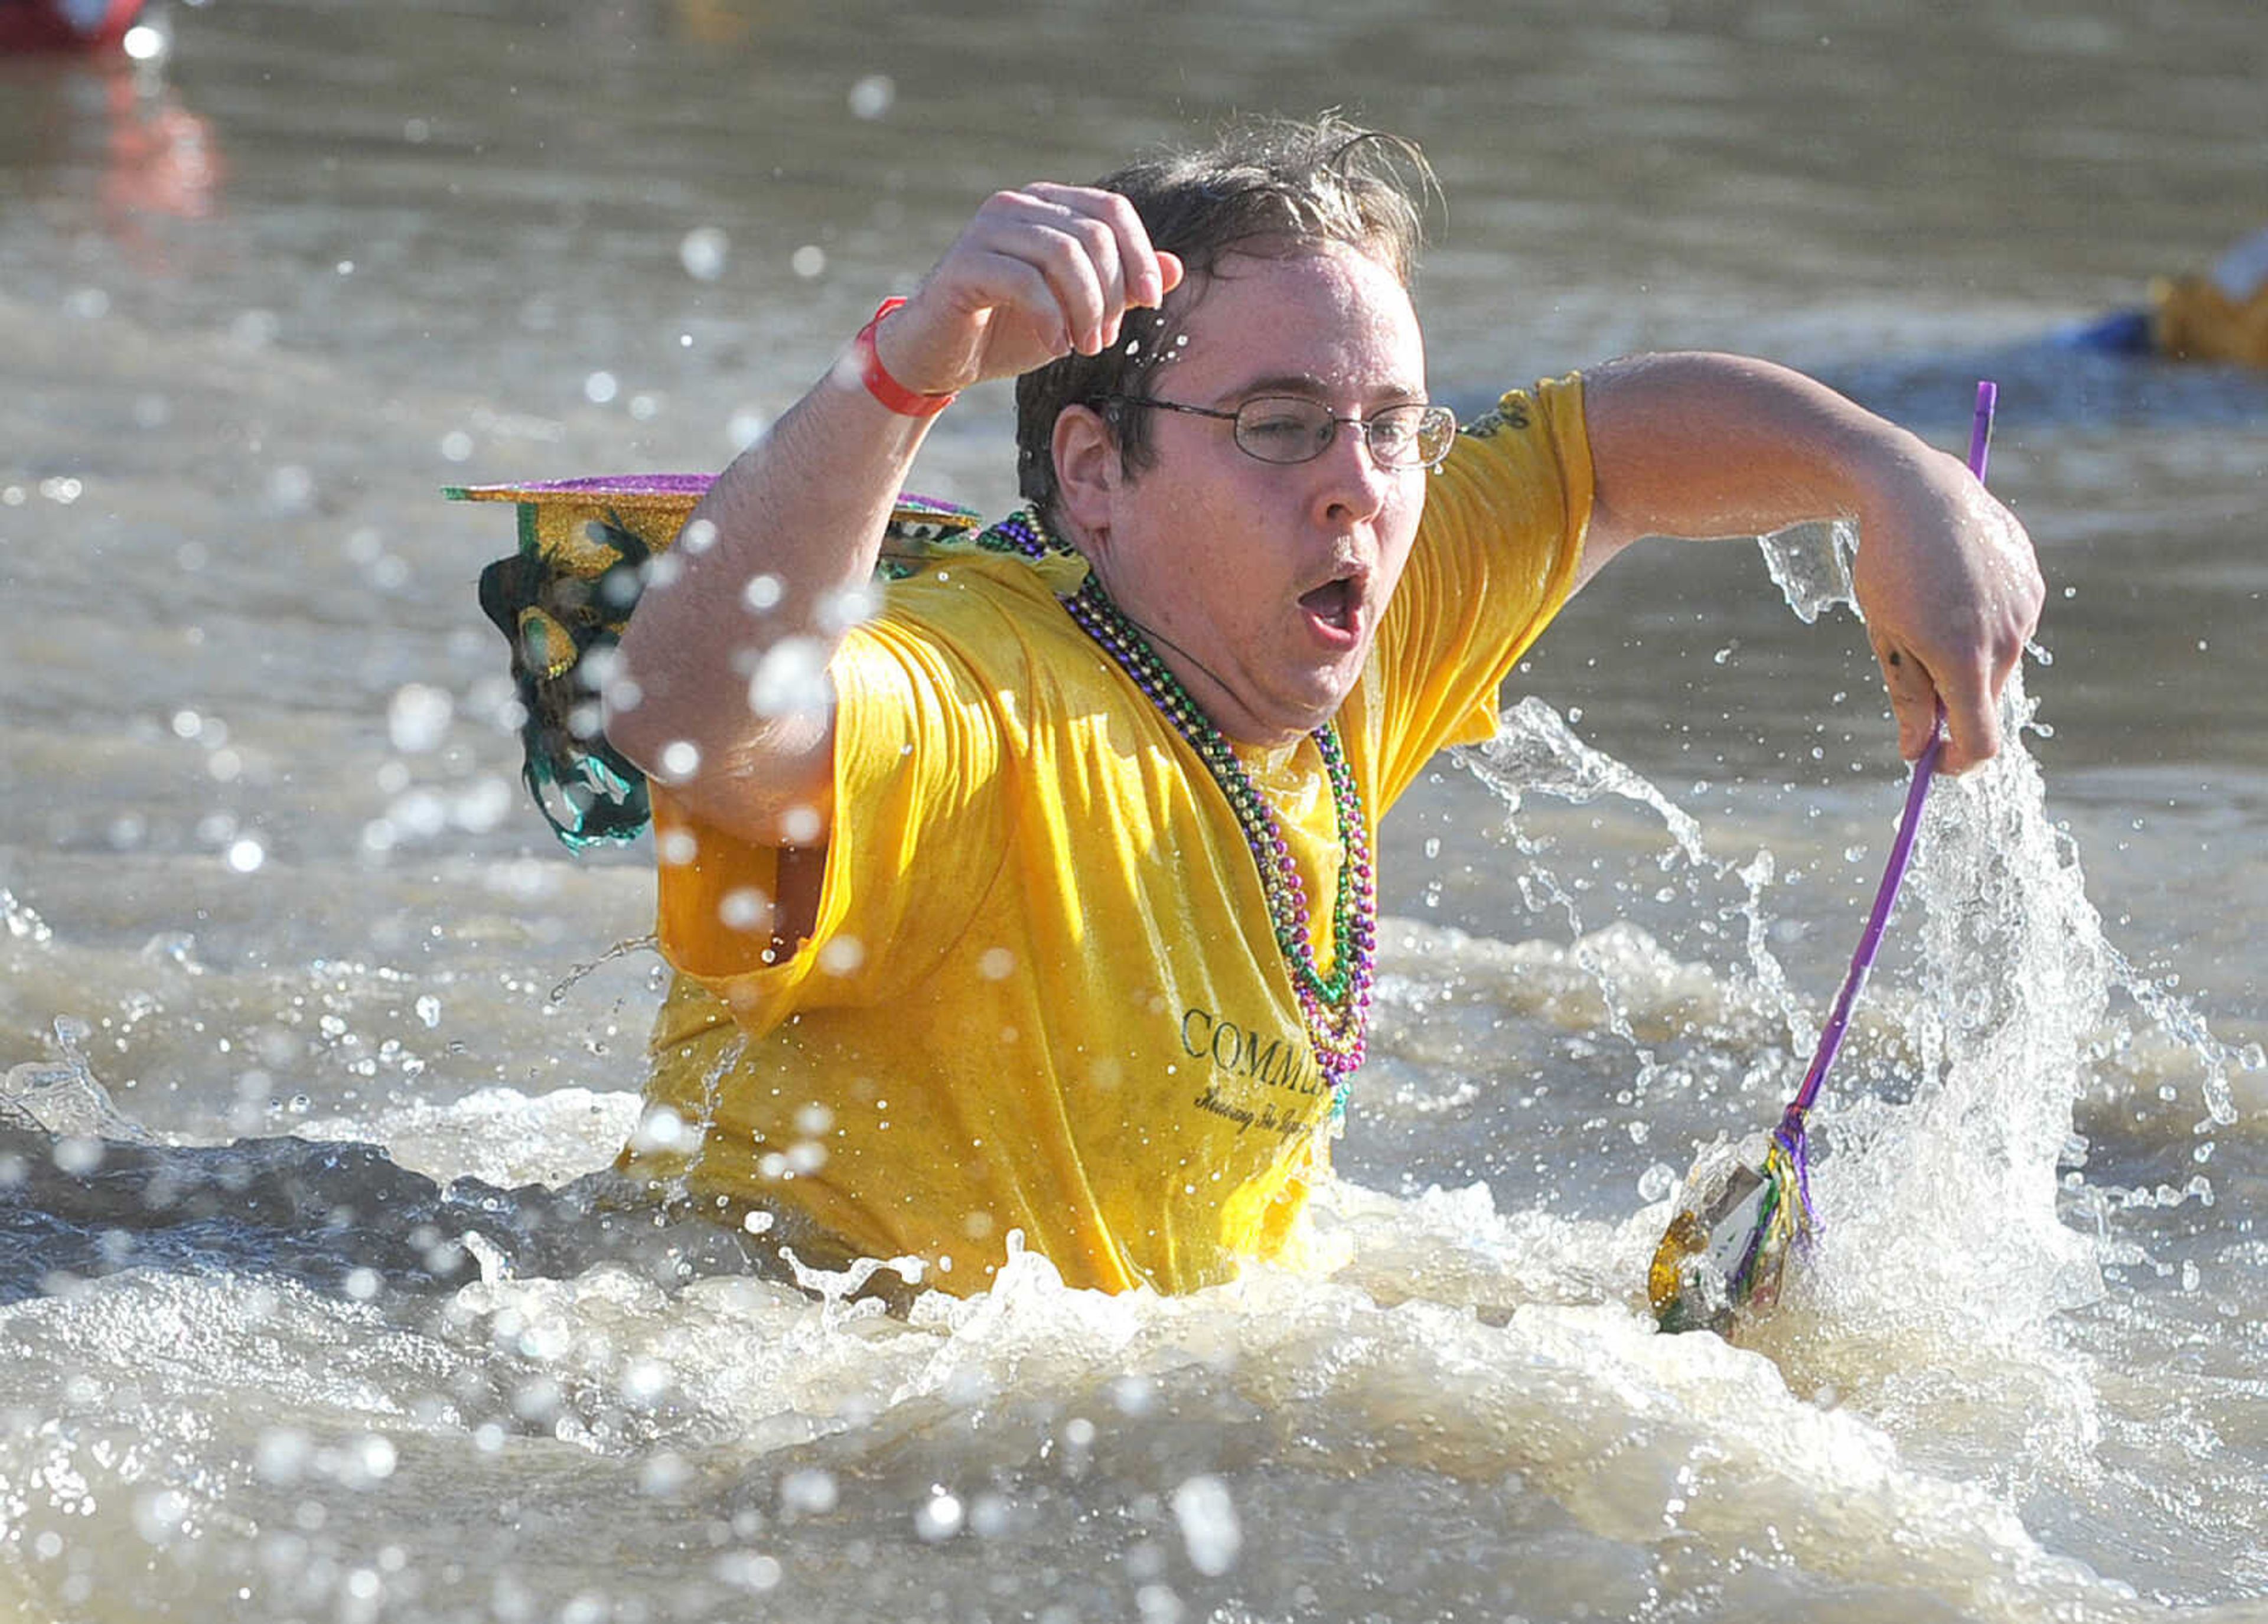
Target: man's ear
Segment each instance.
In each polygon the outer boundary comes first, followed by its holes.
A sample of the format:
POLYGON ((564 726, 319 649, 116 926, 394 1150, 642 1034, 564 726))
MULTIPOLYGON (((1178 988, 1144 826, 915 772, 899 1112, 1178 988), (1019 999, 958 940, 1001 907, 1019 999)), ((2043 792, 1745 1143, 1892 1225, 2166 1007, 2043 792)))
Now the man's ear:
POLYGON ((1104 417, 1091 407, 1072 404, 1058 413, 1051 438, 1051 452, 1057 475, 1059 512, 1080 533, 1090 535, 1108 529, 1111 498, 1123 483, 1123 472, 1116 437, 1104 417))

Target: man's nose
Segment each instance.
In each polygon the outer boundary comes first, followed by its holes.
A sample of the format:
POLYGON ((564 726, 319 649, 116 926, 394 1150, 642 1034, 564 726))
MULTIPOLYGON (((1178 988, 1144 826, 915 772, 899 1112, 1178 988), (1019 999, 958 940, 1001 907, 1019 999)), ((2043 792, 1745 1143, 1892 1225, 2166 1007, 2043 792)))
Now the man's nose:
POLYGON ((1326 472, 1322 491, 1328 510, 1343 510, 1360 519, 1373 517, 1382 505, 1396 471, 1381 465, 1370 445, 1366 423, 1353 418, 1334 418, 1331 423, 1332 439, 1316 460, 1326 472))

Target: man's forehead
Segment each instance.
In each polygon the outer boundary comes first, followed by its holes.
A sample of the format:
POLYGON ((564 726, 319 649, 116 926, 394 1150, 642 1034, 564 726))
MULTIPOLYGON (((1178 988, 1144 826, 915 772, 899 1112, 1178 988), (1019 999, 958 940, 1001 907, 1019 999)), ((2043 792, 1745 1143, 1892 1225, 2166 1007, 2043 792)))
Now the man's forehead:
POLYGON ((1389 265, 1359 248, 1336 242, 1277 242, 1260 251, 1238 251, 1218 261, 1213 272, 1189 289, 1190 302, 1174 323, 1160 366, 1180 365, 1205 374, 1208 382, 1253 393, 1307 393, 1359 385, 1366 389, 1418 391, 1424 383, 1423 344, 1411 300, 1389 265))

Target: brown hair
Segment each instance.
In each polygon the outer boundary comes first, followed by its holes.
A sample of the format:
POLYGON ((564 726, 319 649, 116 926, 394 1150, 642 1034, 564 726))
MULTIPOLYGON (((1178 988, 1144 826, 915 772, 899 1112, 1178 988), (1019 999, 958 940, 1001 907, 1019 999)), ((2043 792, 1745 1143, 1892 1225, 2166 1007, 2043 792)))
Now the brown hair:
MULTIPOLYGON (((1023 496, 1051 519, 1058 489, 1051 445, 1056 421, 1065 408, 1081 404, 1104 410, 1113 396, 1147 394, 1150 378, 1174 342, 1188 310, 1225 257, 1268 239, 1351 245, 1375 256, 1410 286, 1422 239, 1420 202, 1437 183, 1419 148, 1402 137, 1364 129, 1328 112, 1314 121, 1273 118, 1235 126, 1204 149, 1135 163, 1094 182, 1131 201, 1158 249, 1180 255, 1187 275, 1160 310, 1130 310, 1123 320, 1119 342, 1090 357, 1075 352, 1019 377, 1016 386, 1019 484, 1023 496)), ((1109 412, 1123 467, 1138 472, 1151 462, 1147 414, 1109 412)))

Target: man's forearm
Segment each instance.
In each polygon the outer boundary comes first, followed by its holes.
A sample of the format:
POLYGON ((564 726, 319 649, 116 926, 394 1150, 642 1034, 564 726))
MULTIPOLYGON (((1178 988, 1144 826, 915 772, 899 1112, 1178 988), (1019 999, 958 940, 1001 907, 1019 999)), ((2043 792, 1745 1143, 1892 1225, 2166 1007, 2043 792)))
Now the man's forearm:
POLYGON ((622 665, 609 687, 608 739, 649 774, 694 797, 726 799, 726 827, 775 840, 810 836, 810 817, 822 813, 833 729, 826 667, 865 598, 888 516, 927 422, 890 411, 869 396, 849 367, 838 365, 721 474, 696 510, 676 547, 662 559, 622 640, 622 665), (804 828, 777 827, 790 813, 804 828))
POLYGON ((1712 537, 1756 535, 1810 518, 1857 518, 1875 493, 1925 473, 1936 454, 1917 437, 1799 372, 1754 358, 1698 352, 1642 356, 1617 361, 1584 374, 1586 417, 1595 470, 1594 517, 1584 568, 1588 575, 1622 546, 1642 536, 1712 537))
POLYGON ((1586 375, 1585 413, 1594 471, 1594 515, 1580 569, 1585 579, 1639 536, 1749 536, 1813 518, 1856 518, 1861 529, 1855 587, 1899 722, 1901 748, 1911 759, 1926 746, 1941 703, 1951 731, 1941 765, 1958 773, 1999 750, 1998 697, 2036 622, 2044 594, 2030 542, 2020 523, 1953 457, 1806 377, 1770 363, 1726 356, 1684 354, 1631 358, 1586 375))

